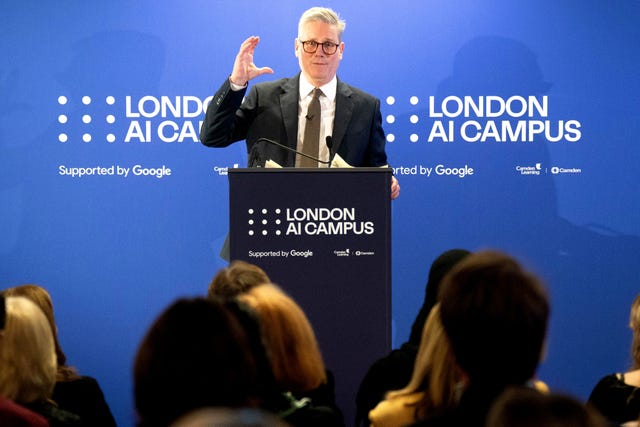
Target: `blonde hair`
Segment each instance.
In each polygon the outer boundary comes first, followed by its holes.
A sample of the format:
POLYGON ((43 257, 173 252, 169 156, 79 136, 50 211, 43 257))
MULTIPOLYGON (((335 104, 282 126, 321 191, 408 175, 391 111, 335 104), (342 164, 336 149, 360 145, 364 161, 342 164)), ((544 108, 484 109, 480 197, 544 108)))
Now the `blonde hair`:
POLYGON ((308 22, 319 21, 326 23, 330 25, 336 26, 338 33, 339 41, 342 41, 342 35, 346 26, 346 22, 332 9, 323 7, 312 7, 304 12, 299 20, 298 29, 298 37, 301 37, 304 31, 304 27, 308 22))
POLYGON ((67 358, 61 347, 58 339, 57 328, 54 315, 52 298, 46 289, 36 284, 24 284, 3 290, 2 294, 6 296, 22 296, 34 302, 42 311, 48 320, 51 330, 54 342, 57 364, 57 381, 68 381, 80 377, 75 368, 67 365, 67 358))
POLYGON ((272 284, 263 284, 253 288, 238 297, 240 301, 245 303, 257 313, 261 333, 275 378, 278 383, 284 390, 294 392, 306 392, 316 388, 327 381, 324 364, 316 338, 310 322, 301 308, 296 302, 277 286, 272 284))
POLYGON ((240 260, 233 260, 229 266, 218 271, 212 280, 208 288, 208 296, 210 299, 215 298, 223 298, 221 299, 233 298, 255 286, 266 283, 270 283, 270 279, 264 270, 256 265, 240 260))
POLYGON ((459 379, 458 370, 452 351, 440 319, 440 305, 438 302, 431 311, 423 328, 419 349, 417 354, 411 379, 407 386, 401 390, 390 391, 385 398, 391 399, 419 392, 424 392, 424 398, 414 404, 416 408, 415 417, 419 419, 425 418, 437 411, 451 406, 456 401, 456 387, 459 379))
POLYGON ((0 395, 16 402, 24 404, 48 399, 53 391, 56 378, 56 359, 53 338, 49 324, 45 316, 35 303, 25 297, 6 297, 6 325, 4 331, 0 332, 0 395))
POLYGON ((629 325, 632 331, 633 335, 631 349, 632 365, 632 369, 640 369, 640 293, 634 300, 631 306, 630 315, 630 321, 629 325))

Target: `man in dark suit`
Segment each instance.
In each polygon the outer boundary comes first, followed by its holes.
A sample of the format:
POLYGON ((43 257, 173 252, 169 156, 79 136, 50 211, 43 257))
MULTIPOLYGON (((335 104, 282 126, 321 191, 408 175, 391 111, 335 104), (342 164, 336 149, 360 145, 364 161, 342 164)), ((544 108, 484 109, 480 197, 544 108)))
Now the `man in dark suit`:
MULTIPOLYGON (((385 137, 381 122, 380 100, 338 79, 336 73, 344 52, 344 43, 341 38, 345 24, 332 9, 314 7, 304 12, 299 22, 298 37, 295 41, 295 53, 299 60, 301 73, 294 77, 254 85, 245 98, 249 80, 274 71, 268 67, 257 67, 253 61, 253 53, 260 39, 256 36, 250 37, 243 42, 236 57, 232 73, 214 96, 209 106, 201 129, 200 138, 203 144, 212 147, 224 147, 240 140, 246 140, 249 154, 258 151, 260 157, 286 167, 319 167, 338 157, 351 166, 388 167, 385 149, 385 137), (310 156, 304 157, 274 144, 258 142, 260 138, 267 138, 310 156), (311 128, 315 128, 315 132, 310 138, 311 128), (320 163, 308 159, 321 159, 320 163)), ((392 198, 398 197, 400 188, 396 178, 392 177, 391 192, 392 198)))

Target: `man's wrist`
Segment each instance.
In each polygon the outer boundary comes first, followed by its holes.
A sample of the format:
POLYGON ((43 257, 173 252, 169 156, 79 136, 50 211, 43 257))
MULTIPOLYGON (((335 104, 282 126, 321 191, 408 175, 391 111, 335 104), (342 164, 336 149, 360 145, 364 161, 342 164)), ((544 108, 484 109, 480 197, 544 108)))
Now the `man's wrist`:
POLYGON ((240 84, 236 82, 235 83, 231 77, 229 77, 229 79, 230 85, 232 90, 237 91, 244 89, 248 86, 248 81, 244 82, 244 84, 240 84))

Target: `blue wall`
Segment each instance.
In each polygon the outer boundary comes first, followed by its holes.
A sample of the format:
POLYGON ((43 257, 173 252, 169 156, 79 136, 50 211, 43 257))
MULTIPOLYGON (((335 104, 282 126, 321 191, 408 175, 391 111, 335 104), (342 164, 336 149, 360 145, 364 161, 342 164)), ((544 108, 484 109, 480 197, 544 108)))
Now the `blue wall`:
MULTIPOLYGON (((420 303, 430 261, 450 247, 497 248, 511 252, 547 281, 553 308, 547 356, 539 374, 552 387, 585 399, 600 375, 627 368, 630 337, 627 327, 629 304, 638 291, 640 239, 639 128, 640 3, 636 1, 432 1, 398 0, 372 2, 328 3, 347 19, 344 57, 338 76, 380 97, 388 140, 388 155, 402 186, 401 198, 393 202, 393 298, 394 346, 404 342, 420 303), (457 102, 482 100, 492 96, 491 111, 509 101, 512 109, 494 114, 455 113, 457 102), (515 96, 547 106, 520 117, 515 96), (437 166, 467 170, 466 176, 436 174, 437 166), (475 141, 478 129, 490 131, 485 142, 475 141), (502 126, 522 133, 501 135, 502 126), (434 133, 441 126, 453 133, 434 133)), ((212 275, 225 264, 217 255, 228 226, 226 168, 246 163, 244 143, 221 149, 204 148, 196 139, 203 104, 230 72, 238 46, 249 34, 262 36, 255 58, 257 65, 273 67, 276 78, 294 75, 299 67, 292 51, 299 15, 311 2, 215 2, 190 0, 182 2, 50 2, 27 0, 5 5, 0 21, 0 287, 29 282, 47 286, 54 299, 62 344, 70 360, 83 373, 97 377, 120 424, 132 425, 131 366, 138 342, 158 312, 177 296, 203 294, 212 275), (187 111, 154 110, 163 99, 183 101, 187 111), (143 168, 172 172, 160 178, 133 174, 135 164, 143 168), (73 168, 98 168, 90 176, 72 177, 73 168)))

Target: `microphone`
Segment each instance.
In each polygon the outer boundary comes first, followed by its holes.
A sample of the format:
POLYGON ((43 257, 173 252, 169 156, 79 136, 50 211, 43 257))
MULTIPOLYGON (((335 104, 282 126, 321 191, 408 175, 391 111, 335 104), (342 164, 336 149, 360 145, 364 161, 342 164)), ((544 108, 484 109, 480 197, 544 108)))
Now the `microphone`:
POLYGON ((305 116, 306 119, 308 120, 312 120, 314 116, 312 115, 314 114, 308 114, 308 112, 305 116))
MULTIPOLYGON (((262 137, 256 141, 256 142, 252 148, 251 153, 257 145, 262 142, 274 145, 280 148, 296 154, 310 159, 319 163, 330 165, 330 161, 325 161, 320 159, 301 152, 295 149, 288 146, 282 144, 274 140, 262 137)), ((254 158, 258 156, 254 155, 254 158)), ((330 136, 326 138, 331 138, 330 136)))
MULTIPOLYGON (((326 136, 326 144, 329 150, 329 165, 333 159, 335 152, 333 152, 333 139, 331 135, 327 135, 329 136, 326 136)), ((331 167, 330 164, 329 167, 331 167)))

